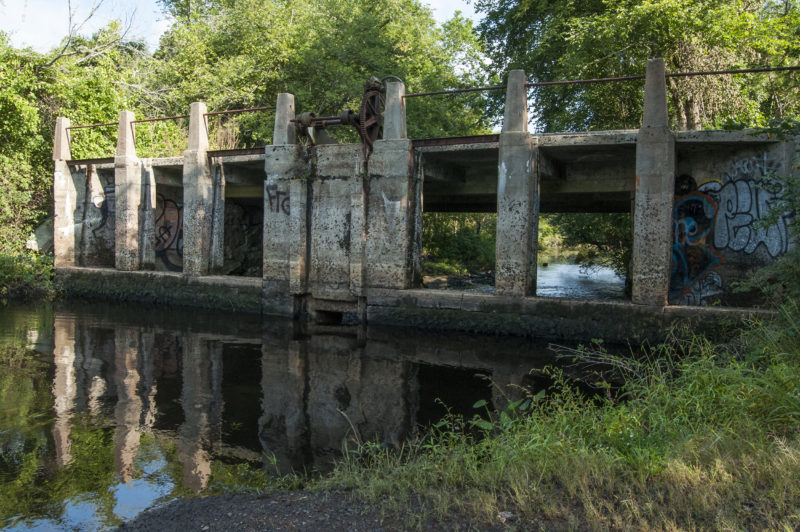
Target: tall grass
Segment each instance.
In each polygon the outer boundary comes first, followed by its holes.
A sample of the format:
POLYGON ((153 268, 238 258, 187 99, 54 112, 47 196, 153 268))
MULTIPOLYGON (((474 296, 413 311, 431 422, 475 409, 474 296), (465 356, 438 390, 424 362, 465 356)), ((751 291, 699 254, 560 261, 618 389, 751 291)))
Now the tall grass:
POLYGON ((477 417, 471 420, 450 418, 396 452, 367 442, 350 451, 321 486, 328 489, 351 489, 365 499, 386 501, 398 508, 413 500, 436 516, 456 512, 469 515, 477 522, 496 523, 501 512, 512 512, 523 529, 536 524, 545 528, 722 529, 794 530, 800 519, 800 319, 796 302, 784 305, 774 321, 749 323, 733 341, 719 346, 698 335, 678 334, 637 360, 625 358, 624 382, 616 393, 591 397, 582 392, 558 370, 548 370, 556 383, 547 396, 531 396, 511 404, 488 423, 477 417))

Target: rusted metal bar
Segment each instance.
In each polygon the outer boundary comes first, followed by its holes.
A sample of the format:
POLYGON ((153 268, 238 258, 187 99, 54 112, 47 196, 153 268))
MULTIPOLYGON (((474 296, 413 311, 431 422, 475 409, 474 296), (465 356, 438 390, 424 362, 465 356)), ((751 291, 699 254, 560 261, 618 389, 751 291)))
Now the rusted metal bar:
POLYGON ((107 123, 101 123, 91 124, 72 126, 66 128, 67 130, 78 129, 91 128, 108 126, 112 126, 112 125, 116 126, 120 123, 116 122, 111 122, 107 123))
POLYGON ((140 119, 136 120, 132 120, 131 123, 137 123, 154 122, 170 120, 183 119, 189 118, 189 115, 179 115, 175 116, 161 117, 140 119))
POLYGON ((775 67, 753 68, 749 69, 727 70, 703 71, 675 73, 667 73, 665 77, 685 77, 711 75, 726 75, 750 73, 772 72, 785 71, 796 71, 800 70, 800 66, 788 66, 784 67, 775 67))
POLYGON ((585 84, 597 83, 639 80, 645 79, 645 75, 637 75, 633 76, 627 76, 603 78, 572 80, 537 82, 526 83, 526 87, 536 87, 562 85, 585 84))
POLYGON ((402 98, 408 98, 428 96, 463 93, 496 90, 503 90, 508 87, 505 85, 498 85, 496 86, 479 87, 473 88, 455 89, 418 93, 413 93, 405 94, 402 98))
POLYGON ((259 107, 240 109, 213 111, 205 113, 205 116, 221 115, 230 114, 237 114, 241 113, 250 112, 270 110, 274 110, 277 108, 274 106, 265 106, 263 107, 259 107))

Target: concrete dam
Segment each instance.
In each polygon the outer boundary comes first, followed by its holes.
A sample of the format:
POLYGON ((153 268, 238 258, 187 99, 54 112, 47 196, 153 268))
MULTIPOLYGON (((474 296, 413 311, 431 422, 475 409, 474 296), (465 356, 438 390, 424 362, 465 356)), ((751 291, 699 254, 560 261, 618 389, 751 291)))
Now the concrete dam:
POLYGON ((253 150, 209 150, 206 106, 199 102, 190 105, 188 145, 182 157, 142 159, 136 155, 134 113, 121 110, 114 158, 72 160, 69 118, 57 118, 53 153, 55 213, 54 238, 56 279, 67 295, 181 305, 309 319, 322 325, 346 321, 560 338, 595 338, 637 341, 660 338, 671 323, 684 318, 712 328, 753 312, 747 299, 733 292, 735 284, 786 253, 792 244, 786 231, 789 215, 767 218, 781 200, 781 182, 770 178, 793 173, 798 139, 782 140, 748 131, 670 131, 668 120, 664 61, 651 59, 647 69, 643 118, 640 129, 557 134, 529 134, 525 72, 512 70, 508 79, 502 131, 497 135, 413 140, 406 137, 405 88, 401 82, 386 82, 382 136, 369 145, 331 143, 323 128, 310 128, 314 143, 298 143, 293 94, 279 94, 275 111, 273 144, 253 150), (538 224, 540 212, 632 212, 633 223, 632 295, 629 302, 543 298, 536 295, 538 224), (497 212, 495 283, 492 294, 422 289, 421 278, 423 212, 497 212))

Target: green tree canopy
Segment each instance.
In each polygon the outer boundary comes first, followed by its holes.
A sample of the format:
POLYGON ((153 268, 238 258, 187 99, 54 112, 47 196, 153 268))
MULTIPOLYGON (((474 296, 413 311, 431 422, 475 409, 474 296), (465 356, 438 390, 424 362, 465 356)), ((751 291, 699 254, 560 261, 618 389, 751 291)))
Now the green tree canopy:
MULTIPOLYGON (((797 0, 774 1, 729 0, 476 0, 477 9, 487 15, 479 27, 498 74, 510 68, 524 68, 531 77, 541 81, 567 79, 607 77, 643 74, 648 57, 664 57, 668 72, 696 71, 793 64, 798 62, 798 36, 800 32, 800 11, 797 0)), ((798 112, 798 84, 783 74, 737 76, 713 76, 669 80, 670 119, 676 129, 698 129, 702 127, 718 127, 727 121, 761 124, 766 118, 798 112)), ((535 92, 538 126, 545 130, 573 130, 638 127, 641 115, 641 81, 605 84, 538 88, 535 92)))

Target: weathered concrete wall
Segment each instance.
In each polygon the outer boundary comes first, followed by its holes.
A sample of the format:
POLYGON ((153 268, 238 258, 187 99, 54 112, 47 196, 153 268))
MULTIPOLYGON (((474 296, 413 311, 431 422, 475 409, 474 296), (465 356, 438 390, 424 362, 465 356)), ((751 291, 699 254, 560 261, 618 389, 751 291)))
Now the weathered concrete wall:
POLYGON ((184 221, 183 210, 183 192, 182 187, 158 184, 156 190, 156 196, 154 222, 154 241, 155 271, 165 271, 180 272, 183 268, 183 225, 184 221))
POLYGON ((360 144, 336 145, 318 145, 313 150, 315 163, 313 176, 309 183, 311 188, 310 205, 310 249, 309 292, 315 298, 347 301, 356 299, 351 290, 351 261, 361 262, 360 250, 363 227, 357 223, 365 217, 361 212, 353 213, 352 196, 363 188, 364 164, 360 144))
POLYGON ((101 268, 65 267, 56 269, 56 285, 68 296, 72 297, 131 301, 155 304, 167 304, 225 310, 260 313, 262 309, 260 290, 261 282, 256 278, 224 276, 208 276, 198 277, 184 276, 179 273, 143 271, 130 272, 101 268))
POLYGON ((749 279, 758 268, 771 263, 783 256, 794 243, 790 241, 787 227, 792 213, 786 213, 767 223, 773 210, 780 207, 784 186, 779 178, 798 171, 791 167, 798 147, 792 142, 771 142, 743 133, 737 146, 722 143, 732 138, 719 132, 685 132, 678 135, 678 166, 672 217, 674 225, 673 232, 669 302, 673 304, 694 305, 715 304, 749 306, 759 300, 756 293, 735 293, 735 284, 749 279))
POLYGON ((367 319, 370 324, 410 326, 436 330, 457 330, 476 333, 521 335, 554 340, 602 338, 610 342, 638 342, 663 340, 672 324, 681 320, 689 320, 702 331, 717 332, 727 327, 737 327, 744 317, 754 315, 769 315, 763 311, 714 307, 700 309, 685 307, 636 305, 631 303, 593 300, 575 300, 531 297, 523 298, 464 292, 417 290, 376 290, 371 292, 367 302, 367 319))

